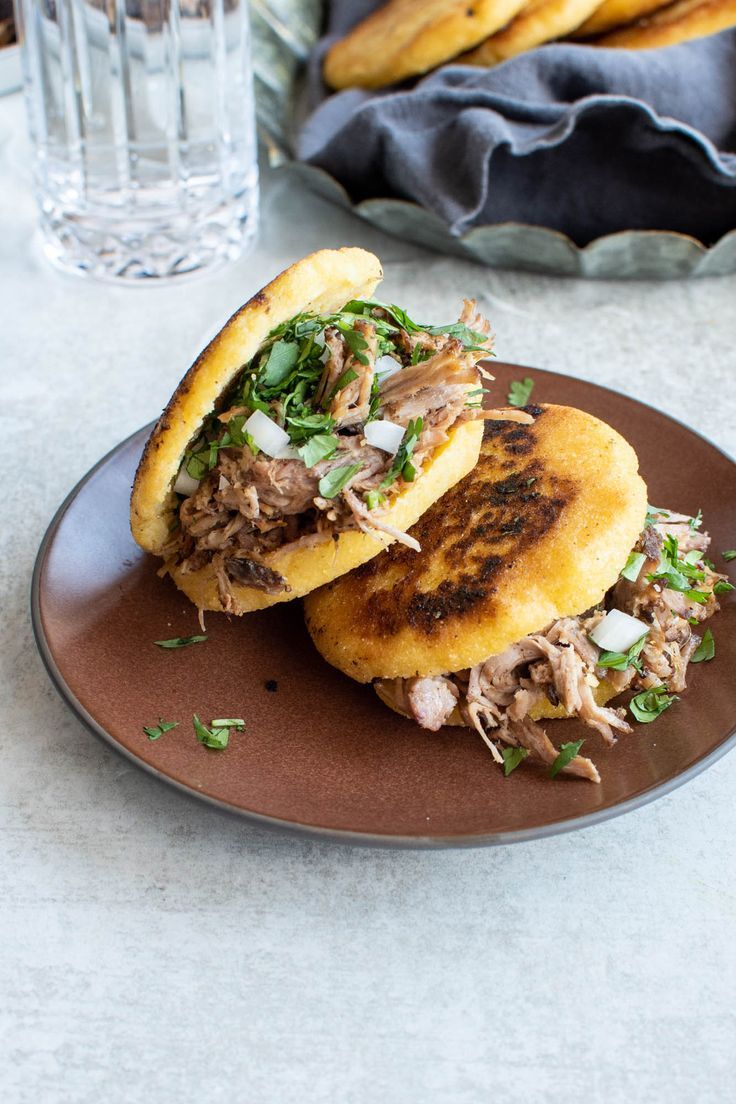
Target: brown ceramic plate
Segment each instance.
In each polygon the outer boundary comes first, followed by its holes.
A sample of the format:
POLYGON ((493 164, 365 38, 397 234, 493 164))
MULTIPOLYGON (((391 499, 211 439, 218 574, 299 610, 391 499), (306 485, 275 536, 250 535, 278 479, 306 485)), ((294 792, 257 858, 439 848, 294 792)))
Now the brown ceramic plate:
MULTIPOLYGON (((383 707, 369 687, 355 684, 327 665, 310 645, 298 601, 238 619, 212 614, 207 618, 208 642, 169 652, 156 648, 152 641, 198 633, 195 611, 168 580, 157 578, 157 563, 134 545, 128 528, 128 500, 132 478, 149 429, 143 429, 113 450, 76 487, 53 520, 39 552, 33 583, 33 621, 39 647, 56 688, 87 727, 143 768, 191 795, 260 823, 348 841, 410 846, 455 846, 516 841, 586 826, 636 807, 673 789, 719 758, 736 740, 736 694, 732 674, 736 660, 736 604, 730 594, 712 624, 717 642, 716 660, 691 667, 690 686, 679 702, 652 725, 639 725, 612 749, 574 721, 551 722, 555 742, 586 737, 586 752, 596 760, 604 780, 600 786, 569 778, 550 781, 543 770, 526 764, 505 780, 480 740, 467 730, 448 728, 432 735, 383 707), (244 717, 247 731, 233 735, 226 751, 209 750, 196 741, 190 720, 195 712, 208 721, 217 716, 244 717), (151 743, 141 729, 161 718, 181 721, 180 727, 151 743)), ((701 506, 713 539, 712 556, 736 544, 736 464, 706 440, 651 408, 592 384, 535 369, 495 364, 496 392, 505 394, 509 380, 529 373, 535 380, 534 399, 580 407, 607 420, 635 445, 653 503, 693 514, 701 506)))

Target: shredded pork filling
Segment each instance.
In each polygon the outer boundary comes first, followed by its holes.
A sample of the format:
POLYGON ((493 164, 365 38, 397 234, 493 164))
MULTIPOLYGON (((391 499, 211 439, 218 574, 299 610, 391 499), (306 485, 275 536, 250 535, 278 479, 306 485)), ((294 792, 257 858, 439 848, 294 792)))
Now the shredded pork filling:
MULTIPOLYGON (((377 686, 380 696, 428 730, 437 731, 454 714, 480 734, 498 763, 504 763, 499 745, 521 747, 536 759, 551 765, 559 753, 542 726, 529 715, 545 699, 598 732, 609 746, 615 743, 619 734, 631 732, 624 708, 600 706, 595 699, 594 690, 605 677, 617 693, 629 689, 642 691, 662 686, 677 694, 686 688, 686 668, 701 639, 693 628, 720 609, 712 587, 723 578, 703 557, 711 541, 707 533, 698 532, 687 516, 669 513, 646 527, 633 550, 646 556, 635 583, 621 577, 601 607, 581 616, 558 619, 541 632, 524 637, 500 655, 490 657, 471 669, 427 678, 380 680, 377 686), (616 608, 641 620, 649 630, 637 663, 620 670, 599 667, 602 651, 589 637, 605 615, 606 608, 616 608), (703 575, 700 585, 704 601, 667 587, 664 580, 648 578, 658 573, 664 541, 675 536, 681 553, 700 553, 692 562, 703 575)), ((601 779, 593 760, 578 754, 560 769, 597 783, 601 779)))
MULTIPOLYGON (((466 301, 459 322, 473 333, 480 347, 469 348, 454 335, 399 330, 391 335, 401 370, 387 376, 375 375, 378 349, 377 327, 383 316, 380 308, 354 323, 354 333, 347 335, 335 325, 325 325, 321 375, 311 398, 312 409, 329 416, 337 444, 333 453, 309 467, 301 457, 273 458, 248 446, 218 448, 216 460, 193 493, 179 504, 178 526, 165 553, 186 573, 214 564, 220 597, 225 610, 238 610, 232 583, 246 584, 273 593, 289 590, 287 581, 263 562, 264 555, 288 545, 308 547, 354 528, 373 535, 386 534, 416 549, 417 541, 384 521, 386 510, 404 480, 405 472, 395 470, 394 456, 369 444, 363 431, 372 413, 403 427, 420 425, 411 456, 412 478, 418 476, 454 426, 465 420, 489 416, 531 421, 530 416, 520 411, 482 411, 477 396, 468 393, 480 387, 481 371, 476 363, 492 350, 488 322, 476 312, 474 302, 466 301), (320 493, 320 480, 347 465, 356 468, 331 498, 320 493)), ((250 407, 231 405, 217 414, 220 431, 239 416, 251 414, 250 407)), ((283 426, 283 404, 273 399, 269 414, 283 426)))

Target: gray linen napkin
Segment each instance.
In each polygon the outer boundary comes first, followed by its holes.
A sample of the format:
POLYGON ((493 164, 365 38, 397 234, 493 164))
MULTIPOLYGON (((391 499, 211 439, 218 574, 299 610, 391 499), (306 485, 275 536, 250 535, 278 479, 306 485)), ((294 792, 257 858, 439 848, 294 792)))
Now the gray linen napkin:
POLYGON ((581 246, 600 235, 626 229, 672 230, 692 235, 709 245, 736 226, 736 30, 661 50, 627 51, 568 44, 549 44, 488 70, 449 64, 417 82, 374 93, 356 89, 330 95, 319 75, 321 59, 330 42, 377 4, 376 0, 333 0, 329 31, 315 52, 310 79, 311 111, 297 138, 297 157, 327 170, 347 189, 354 201, 386 195, 411 200, 436 213, 458 235, 476 226, 515 220, 563 231, 581 246))

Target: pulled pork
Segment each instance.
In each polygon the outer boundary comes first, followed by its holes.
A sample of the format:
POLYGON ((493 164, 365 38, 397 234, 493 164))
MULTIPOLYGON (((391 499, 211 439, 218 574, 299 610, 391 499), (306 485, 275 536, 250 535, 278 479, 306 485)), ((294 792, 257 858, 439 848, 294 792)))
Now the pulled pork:
MULTIPOLYGON (((499 764, 504 763, 498 744, 523 747, 535 758, 551 766, 559 753, 541 726, 529 716, 542 701, 563 706, 569 716, 577 717, 601 735, 606 744, 612 747, 620 733, 631 732, 625 709, 600 706, 593 693, 604 677, 618 693, 626 689, 645 690, 664 685, 672 692, 686 689, 686 668, 701 639, 692 629, 720 609, 712 587, 724 576, 717 573, 701 557, 695 564, 705 577, 699 584, 707 598, 700 602, 647 577, 657 573, 665 537, 676 536, 681 552, 706 552, 711 538, 691 526, 692 519, 678 514, 659 515, 642 533, 634 549, 647 557, 634 583, 621 577, 606 597, 605 605, 637 617, 649 626, 646 641, 636 664, 621 670, 598 667, 601 651, 589 635, 606 614, 604 606, 584 615, 558 619, 541 632, 524 637, 500 655, 490 657, 473 668, 435 677, 381 680, 374 685, 382 699, 433 732, 451 720, 476 729, 499 764)), ((561 770, 600 783, 599 771, 591 759, 577 755, 561 770)))
MULTIPOLYGON (((492 350, 488 322, 475 312, 475 303, 466 300, 460 322, 484 337, 482 347, 469 349, 453 335, 401 331, 394 337, 398 356, 402 356, 402 370, 379 381, 376 377, 377 329, 383 308, 356 321, 350 344, 337 325, 325 325, 322 373, 310 402, 314 411, 330 415, 339 446, 330 457, 308 468, 293 448, 283 459, 254 454, 248 446, 218 448, 217 461, 193 493, 179 504, 179 526, 164 554, 187 573, 213 563, 224 610, 239 612, 231 584, 240 583, 274 593, 289 591, 287 580, 263 563, 263 556, 285 546, 305 547, 334 538, 341 532, 354 528, 378 536, 385 534, 416 549, 417 541, 381 519, 404 478, 393 466, 395 457, 368 444, 363 432, 373 402, 387 420, 403 426, 423 419, 411 460, 417 475, 456 424, 468 419, 492 416, 532 421, 524 412, 483 412, 477 404, 469 405, 468 391, 479 386, 481 371, 476 362, 492 350), (332 498, 320 495, 319 481, 335 469, 350 466, 357 468, 332 498), (365 495, 380 491, 368 508, 365 495)), ((215 416, 221 432, 235 416, 252 413, 248 407, 232 406, 215 416)), ((283 406, 278 399, 271 401, 271 416, 283 425, 283 406)))

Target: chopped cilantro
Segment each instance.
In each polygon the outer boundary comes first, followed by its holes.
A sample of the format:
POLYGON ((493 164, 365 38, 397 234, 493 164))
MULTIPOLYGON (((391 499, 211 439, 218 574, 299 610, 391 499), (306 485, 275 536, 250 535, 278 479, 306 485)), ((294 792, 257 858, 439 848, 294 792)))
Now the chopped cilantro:
POLYGON ((152 642, 157 646, 163 649, 176 649, 207 641, 208 637, 205 635, 195 635, 187 637, 179 637, 166 640, 159 640, 152 642))
POLYGON ((482 351, 491 356, 491 351, 487 348, 488 335, 473 330, 465 324, 460 322, 445 326, 426 327, 425 332, 432 336, 448 335, 461 341, 466 351, 482 351))
POLYGON ((310 468, 322 460, 331 457, 337 449, 339 444, 339 438, 332 434, 316 434, 311 437, 297 450, 305 465, 310 468))
MULTIPOLYGON (((357 330, 349 328, 340 330, 352 354, 357 361, 363 365, 369 365, 369 359, 365 354, 369 347, 368 340, 357 330)), ((357 378, 357 374, 354 372, 352 378, 357 378)))
POLYGON ((297 343, 280 339, 274 342, 269 351, 265 363, 261 369, 261 381, 264 386, 270 388, 279 386, 284 383, 296 365, 299 358, 300 349, 297 343))
POLYGON ((388 326, 390 331, 394 331, 400 328, 409 333, 421 331, 422 327, 412 321, 406 312, 400 307, 373 300, 353 300, 345 305, 344 312, 371 318, 371 320, 380 325, 388 326), (377 309, 388 315, 392 321, 376 318, 375 311, 377 309))
POLYGON ((298 415, 286 414, 286 427, 292 443, 298 445, 306 440, 311 436, 318 434, 327 434, 333 429, 335 424, 334 420, 329 414, 320 413, 298 415))
POLYGON ((420 342, 417 341, 412 348, 411 359, 412 365, 415 365, 429 358, 433 354, 433 350, 429 347, 422 346, 420 342))
POLYGON ((332 389, 325 399, 323 406, 328 407, 339 391, 345 388, 349 383, 358 378, 358 374, 353 368, 347 368, 340 376, 332 389))
POLYGON ((508 403, 512 406, 520 408, 526 406, 529 401, 534 385, 534 381, 531 378, 527 377, 520 381, 511 381, 507 398, 508 403))
POLYGON ((668 535, 664 540, 659 563, 655 571, 647 575, 647 580, 661 582, 665 587, 685 594, 688 599, 700 604, 706 603, 711 592, 707 590, 701 590, 691 584, 705 581, 705 572, 697 566, 701 554, 695 549, 680 558, 677 539, 672 535, 668 535))
POLYGON ((208 747, 219 750, 223 749, 228 746, 229 736, 229 728, 225 727, 217 727, 209 728, 203 724, 198 716, 194 713, 193 718, 193 724, 195 733, 199 742, 208 747))
POLYGON ((666 686, 662 685, 642 692, 632 698, 629 704, 630 711, 637 721, 641 723, 649 723, 653 721, 676 701, 679 700, 677 696, 669 694, 666 686))
POLYGON ((230 718, 226 719, 214 719, 211 723, 213 728, 232 728, 238 730, 244 730, 245 726, 245 721, 240 718, 230 718))
POLYGON ((319 492, 322 497, 326 499, 332 499, 343 489, 348 482, 361 468, 361 464, 355 464, 341 466, 333 469, 325 475, 319 481, 319 492))
POLYGON ((423 427, 423 418, 419 417, 409 422, 400 446, 394 458, 386 475, 380 485, 382 489, 390 487, 400 476, 407 482, 412 482, 416 475, 416 470, 410 459, 414 449, 420 437, 423 427))
POLYGON ((385 504, 386 500, 386 496, 378 490, 370 490, 363 496, 367 507, 371 511, 385 504))
POLYGON ((370 319, 380 329, 382 324, 386 326, 386 320, 376 317, 375 311, 378 310, 390 318, 389 328, 394 330, 399 328, 405 330, 407 334, 425 333, 431 336, 447 335, 458 339, 468 351, 483 351, 491 355, 487 347, 488 335, 473 330, 463 323, 459 322, 437 326, 428 326, 414 321, 405 310, 395 305, 373 300, 355 300, 346 304, 343 313, 359 314, 370 319))
POLYGON ((727 593, 735 589, 733 584, 725 580, 718 580, 713 587, 713 593, 718 595, 727 593))
POLYGON ((632 582, 636 581, 640 573, 642 567, 646 560, 646 557, 644 553, 631 552, 628 558, 625 566, 620 575, 624 578, 632 582))
POLYGON ((191 454, 186 461, 186 471, 194 480, 201 480, 207 472, 208 466, 204 459, 198 454, 191 454))
POLYGON ((641 673, 641 664, 638 657, 646 644, 648 632, 647 629, 642 637, 630 647, 626 653, 602 651, 596 665, 601 668, 623 671, 632 667, 641 673))
POLYGON ((159 717, 159 724, 155 726, 142 726, 144 732, 148 736, 149 740, 154 741, 158 739, 166 732, 171 730, 179 725, 179 722, 167 722, 159 717))
POLYGON ((711 630, 707 628, 700 643, 691 657, 690 662, 695 663, 712 660, 715 655, 715 642, 711 630))
POLYGON ((529 754, 529 749, 518 746, 516 747, 505 747, 501 749, 501 753, 503 760, 503 766, 504 776, 508 777, 520 764, 529 754))
POLYGON ((559 753, 550 768, 549 774, 550 778, 555 778, 579 753, 584 741, 583 739, 578 741, 565 743, 560 745, 559 753))
POLYGON ((732 549, 730 550, 726 550, 721 553, 724 560, 730 562, 736 559, 736 549, 732 549))
POLYGON ((691 532, 694 532, 700 529, 702 525, 702 510, 699 508, 696 515, 690 518, 688 524, 691 532))

